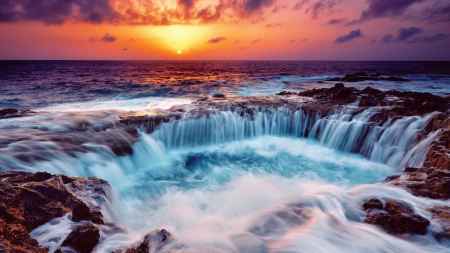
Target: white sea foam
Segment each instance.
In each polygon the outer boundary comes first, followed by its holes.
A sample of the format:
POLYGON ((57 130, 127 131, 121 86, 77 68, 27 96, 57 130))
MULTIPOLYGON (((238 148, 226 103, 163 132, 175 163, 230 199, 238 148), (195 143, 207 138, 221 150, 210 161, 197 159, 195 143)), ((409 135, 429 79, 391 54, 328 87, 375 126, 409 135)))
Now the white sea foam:
POLYGON ((161 109, 165 110, 177 105, 190 104, 192 101, 188 99, 180 98, 156 97, 151 97, 135 98, 127 99, 119 97, 116 97, 112 99, 100 99, 91 101, 83 102, 72 103, 62 104, 58 104, 42 108, 36 109, 36 111, 61 111, 65 112, 84 111, 114 110, 129 111, 137 111, 144 110, 161 109))

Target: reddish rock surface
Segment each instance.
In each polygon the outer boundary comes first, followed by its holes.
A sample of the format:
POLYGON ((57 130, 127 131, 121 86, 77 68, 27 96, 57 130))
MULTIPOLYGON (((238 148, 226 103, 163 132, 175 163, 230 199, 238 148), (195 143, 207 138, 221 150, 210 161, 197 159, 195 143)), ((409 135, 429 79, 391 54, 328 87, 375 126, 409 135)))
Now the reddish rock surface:
POLYGON ((66 238, 63 242, 62 246, 70 247, 79 252, 80 253, 90 253, 99 242, 100 236, 99 228, 91 223, 87 223, 77 227, 73 229, 73 230, 66 238))
POLYGON ((0 189, 0 252, 23 252, 27 250, 31 252, 47 252, 47 249, 40 249, 36 240, 32 239, 28 234, 35 228, 48 222, 54 218, 61 217, 68 213, 72 213, 72 221, 91 220, 98 223, 103 223, 97 209, 93 210, 87 206, 85 202, 76 197, 68 188, 68 184, 88 180, 86 179, 72 178, 60 175, 54 175, 44 172, 31 173, 25 172, 7 171, 9 172, 0 172, 0 178, 1 182, 0 189))
POLYGON ((423 217, 414 213, 411 207, 407 204, 399 201, 387 200, 384 206, 380 200, 376 199, 371 199, 364 203, 363 207, 369 211, 364 222, 371 224, 378 225, 389 233, 396 234, 410 233, 424 235, 427 233, 427 228, 430 224, 430 221, 423 217), (373 209, 378 209, 386 211, 384 212, 378 212, 374 214, 369 213, 373 209))

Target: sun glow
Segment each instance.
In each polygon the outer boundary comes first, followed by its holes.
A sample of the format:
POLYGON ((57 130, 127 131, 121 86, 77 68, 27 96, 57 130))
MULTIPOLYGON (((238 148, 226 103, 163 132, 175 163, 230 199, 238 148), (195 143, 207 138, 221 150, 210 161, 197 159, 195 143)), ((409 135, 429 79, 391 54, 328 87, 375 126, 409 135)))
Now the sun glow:
POLYGON ((178 50, 177 53, 180 54, 183 52, 180 50, 178 50))

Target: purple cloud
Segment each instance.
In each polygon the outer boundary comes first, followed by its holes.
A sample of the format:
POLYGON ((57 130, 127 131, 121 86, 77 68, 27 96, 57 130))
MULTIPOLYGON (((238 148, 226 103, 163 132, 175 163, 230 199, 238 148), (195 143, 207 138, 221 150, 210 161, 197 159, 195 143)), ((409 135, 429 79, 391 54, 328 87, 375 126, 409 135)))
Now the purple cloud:
POLYGON ((355 39, 363 36, 362 31, 361 33, 360 29, 356 29, 358 30, 354 30, 350 32, 349 33, 349 34, 340 36, 333 42, 335 43, 343 43, 351 41, 355 39))
POLYGON ((216 37, 218 38, 213 38, 207 41, 209 42, 206 43, 211 43, 213 44, 221 42, 227 39, 226 37, 216 37))

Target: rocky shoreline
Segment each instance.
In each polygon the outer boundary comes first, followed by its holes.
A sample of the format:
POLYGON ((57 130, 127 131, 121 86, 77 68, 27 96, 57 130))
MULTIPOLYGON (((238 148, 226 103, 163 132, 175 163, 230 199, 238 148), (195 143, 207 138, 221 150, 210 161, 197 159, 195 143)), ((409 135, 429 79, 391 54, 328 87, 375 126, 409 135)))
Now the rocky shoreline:
MULTIPOLYGON (((431 145, 421 168, 406 168, 402 174, 389 176, 386 180, 386 184, 406 189, 416 196, 438 199, 450 199, 450 98, 425 93, 392 91, 382 91, 368 87, 362 90, 346 87, 341 82, 330 88, 315 89, 297 93, 285 91, 269 97, 245 97, 218 95, 204 98, 191 105, 174 107, 162 114, 146 115, 122 114, 115 124, 97 131, 86 125, 71 133, 43 133, 46 137, 62 145, 67 153, 86 152, 81 144, 95 139, 100 143, 108 146, 116 156, 128 155, 132 153, 131 145, 138 140, 138 129, 151 134, 162 124, 185 117, 200 118, 225 110, 236 112, 242 116, 251 118, 255 110, 268 111, 274 108, 286 108, 290 110, 304 110, 310 114, 327 116, 335 110, 350 105, 358 106, 354 114, 373 107, 381 108, 371 119, 375 125, 380 125, 390 119, 408 116, 421 116, 434 112, 424 129, 416 138, 416 143, 432 132, 436 133, 436 139, 431 145), (105 132, 110 128, 120 129, 120 139, 115 139, 105 132), (304 99, 301 104, 298 99, 304 99)), ((16 171, 0 172, 0 252, 48 252, 48 249, 40 248, 37 242, 29 234, 32 230, 56 218, 69 214, 72 221, 84 223, 72 230, 61 246, 73 248, 77 252, 91 252, 100 240, 99 225, 105 225, 100 207, 87 202, 80 196, 88 196, 94 194, 105 196, 105 187, 109 187, 108 182, 97 178, 74 178, 63 175, 54 175, 44 172, 33 173, 16 171)), ((413 208, 400 200, 371 198, 361 206, 367 212, 364 222, 378 226, 389 233, 396 234, 410 233, 422 235, 426 234, 431 221, 415 212, 413 208)), ((169 232, 163 229, 151 232, 145 236, 140 244, 128 249, 118 249, 113 252, 139 253, 148 252, 150 248, 157 249, 173 239, 169 232)), ((436 206, 428 209, 441 230, 433 236, 438 240, 450 240, 450 206, 436 206)), ((0 119, 24 116, 33 112, 11 109, 0 110, 0 119)), ((355 75, 339 81, 347 81, 381 77, 366 75, 355 75)), ((7 145, 14 142, 16 138, 12 137, 0 144, 7 145)), ((64 252, 60 249, 54 252, 64 252)))

